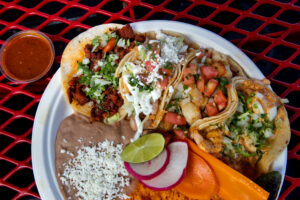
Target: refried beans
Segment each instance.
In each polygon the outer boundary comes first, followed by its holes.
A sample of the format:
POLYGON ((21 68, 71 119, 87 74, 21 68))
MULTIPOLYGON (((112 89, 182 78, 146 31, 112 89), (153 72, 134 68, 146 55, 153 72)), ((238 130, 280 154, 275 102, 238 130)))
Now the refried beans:
MULTIPOLYGON (((55 149, 55 158, 56 176, 60 190, 62 194, 65 199, 80 199, 76 195, 77 191, 75 187, 70 187, 64 184, 61 178, 67 165, 69 161, 76 157, 79 149, 83 146, 88 146, 92 147, 97 145, 100 142, 104 142, 105 140, 112 141, 116 144, 122 144, 124 148, 124 146, 129 143, 135 132, 131 129, 128 121, 123 120, 113 125, 109 125, 99 122, 95 122, 91 123, 88 119, 83 116, 76 114, 72 114, 72 115, 64 119, 60 125, 56 136, 55 149)), ((130 185, 124 188, 124 192, 129 195, 133 192, 136 184, 137 180, 130 177, 130 185)))

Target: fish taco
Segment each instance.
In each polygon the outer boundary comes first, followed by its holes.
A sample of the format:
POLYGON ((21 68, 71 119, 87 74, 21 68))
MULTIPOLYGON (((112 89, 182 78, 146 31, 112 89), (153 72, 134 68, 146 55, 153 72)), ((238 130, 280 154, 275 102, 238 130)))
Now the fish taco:
POLYGON ((131 120, 133 125, 133 129, 137 129, 137 134, 134 139, 138 138, 144 128, 149 129, 155 129, 159 124, 163 117, 164 113, 163 109, 165 105, 171 97, 174 91, 173 85, 181 71, 181 67, 185 61, 187 54, 195 47, 185 39, 183 35, 167 31, 159 31, 146 33, 147 42, 139 45, 122 60, 116 73, 116 76, 120 77, 120 92, 124 100, 128 110, 129 116, 131 115, 131 120))

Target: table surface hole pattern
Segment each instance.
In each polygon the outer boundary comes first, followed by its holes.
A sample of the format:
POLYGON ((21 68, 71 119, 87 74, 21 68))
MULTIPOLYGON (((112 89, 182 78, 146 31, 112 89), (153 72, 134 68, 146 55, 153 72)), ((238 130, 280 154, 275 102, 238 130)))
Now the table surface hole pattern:
POLYGON ((44 90, 59 66, 62 53, 69 40, 91 27, 104 23, 120 23, 124 24, 139 21, 154 19, 163 19, 179 21, 195 25, 209 30, 229 40, 249 56, 255 63, 266 77, 271 80, 273 90, 282 98, 288 98, 289 102, 286 106, 290 121, 292 134, 291 141, 288 147, 288 162, 285 180, 279 199, 294 200, 300 196, 300 108, 300 36, 300 0, 257 1, 253 0, 205 0, 201 1, 187 0, 76 0, 0 0, 0 47, 4 44, 5 40, 13 34, 23 30, 33 29, 42 31, 52 40, 55 48, 55 59, 52 67, 48 74, 39 81, 29 84, 17 84, 7 79, 4 75, 0 74, 0 199, 25 200, 35 200, 40 199, 33 177, 30 151, 32 130, 35 113, 44 90))

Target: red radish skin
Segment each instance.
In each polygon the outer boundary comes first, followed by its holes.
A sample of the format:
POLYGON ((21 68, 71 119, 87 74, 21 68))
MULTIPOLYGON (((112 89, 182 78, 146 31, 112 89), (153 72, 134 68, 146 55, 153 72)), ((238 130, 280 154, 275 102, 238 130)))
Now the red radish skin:
MULTIPOLYGON (((133 164, 126 162, 124 162, 125 167, 130 174, 131 174, 136 178, 140 180, 148 180, 153 178, 161 174, 166 168, 169 162, 170 158, 170 153, 169 149, 165 149, 162 153, 152 160, 145 162, 146 163, 133 164), (149 174, 142 174, 138 172, 137 171, 139 170, 134 170, 134 166, 136 165, 144 165, 145 167, 146 168, 154 162, 155 162, 154 159, 158 159, 158 156, 165 156, 161 154, 166 154, 165 157, 164 161, 161 165, 157 170, 149 174)), ((141 167, 143 166, 139 166, 141 167)))
POLYGON ((174 187, 180 183, 183 179, 185 175, 185 171, 187 163, 188 157, 188 146, 186 141, 182 140, 178 140, 169 144, 168 147, 170 151, 170 159, 169 163, 166 168, 160 175, 153 178, 154 179, 146 180, 140 180, 142 184, 143 184, 147 187, 153 190, 164 191, 168 190, 174 187))

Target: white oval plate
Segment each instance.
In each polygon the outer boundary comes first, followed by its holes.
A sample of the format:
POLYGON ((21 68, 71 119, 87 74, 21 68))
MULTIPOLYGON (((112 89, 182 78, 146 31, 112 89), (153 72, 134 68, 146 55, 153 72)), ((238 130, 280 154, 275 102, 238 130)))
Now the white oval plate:
MULTIPOLYGON (((33 125, 32 142, 32 148, 31 146, 33 171, 37 187, 40 195, 43 200, 63 199, 60 193, 56 179, 55 172, 55 155, 54 148, 56 133, 60 124, 63 119, 73 113, 64 96, 61 86, 61 75, 59 69, 55 74, 45 90, 38 107, 33 125)), ((243 67, 247 74, 253 77, 260 79, 264 78, 264 76, 252 61, 239 49, 228 41, 214 33, 199 27, 179 22, 160 20, 156 20, 154 21, 149 21, 139 22, 131 24, 134 30, 141 32, 152 31, 164 29, 178 32, 183 34, 203 47, 211 47, 225 54, 229 55, 243 67)), ((287 148, 274 163, 273 168, 281 173, 282 177, 282 183, 286 168, 287 158, 287 148)))

